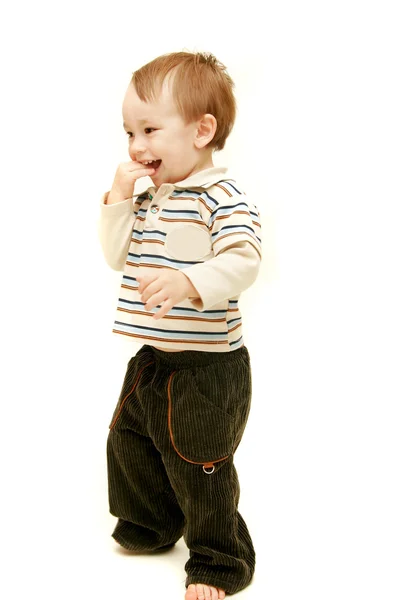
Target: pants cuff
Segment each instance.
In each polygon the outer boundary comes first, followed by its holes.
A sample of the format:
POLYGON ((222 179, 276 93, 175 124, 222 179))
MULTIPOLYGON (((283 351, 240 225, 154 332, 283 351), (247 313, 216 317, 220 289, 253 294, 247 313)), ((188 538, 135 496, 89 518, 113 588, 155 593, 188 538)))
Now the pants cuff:
POLYGON ((251 583, 251 579, 247 581, 234 582, 229 578, 224 579, 216 574, 209 573, 208 575, 203 573, 197 576, 194 574, 187 576, 185 583, 186 588, 191 584, 200 584, 209 585, 224 590, 226 594, 234 594, 240 591, 246 587, 251 583))

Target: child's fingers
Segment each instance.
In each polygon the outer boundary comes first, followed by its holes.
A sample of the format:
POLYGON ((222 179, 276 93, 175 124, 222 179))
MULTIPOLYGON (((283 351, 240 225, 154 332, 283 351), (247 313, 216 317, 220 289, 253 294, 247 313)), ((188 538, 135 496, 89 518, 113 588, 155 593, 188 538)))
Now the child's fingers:
POLYGON ((155 170, 154 168, 138 168, 140 169, 135 169, 130 172, 133 172, 135 174, 135 178, 138 178, 146 176, 151 174, 156 171, 155 170))
POLYGON ((170 299, 164 302, 162 306, 157 312, 153 314, 153 319, 157 320, 161 318, 167 314, 173 307, 174 306, 174 302, 170 299))

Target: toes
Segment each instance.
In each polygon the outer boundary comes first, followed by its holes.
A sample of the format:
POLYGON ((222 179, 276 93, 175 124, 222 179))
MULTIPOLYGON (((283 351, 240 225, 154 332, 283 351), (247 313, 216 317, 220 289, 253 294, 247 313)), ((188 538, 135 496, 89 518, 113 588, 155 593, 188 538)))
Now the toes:
POLYGON ((185 597, 185 600, 223 600, 225 597, 225 591, 219 588, 202 584, 190 584, 187 589, 185 597))
POLYGON ((205 600, 218 600, 218 591, 215 587, 211 586, 208 586, 204 585, 205 595, 205 600))
POLYGON ((204 590, 204 586, 201 584, 197 584, 196 587, 197 596, 198 600, 209 600, 209 598, 206 598, 204 590))
POLYGON ((190 584, 187 589, 185 596, 185 600, 197 600, 197 596, 196 587, 194 584, 190 584))
POLYGON ((204 595, 205 600, 212 600, 211 594, 211 590, 209 586, 207 585, 203 585, 204 595))

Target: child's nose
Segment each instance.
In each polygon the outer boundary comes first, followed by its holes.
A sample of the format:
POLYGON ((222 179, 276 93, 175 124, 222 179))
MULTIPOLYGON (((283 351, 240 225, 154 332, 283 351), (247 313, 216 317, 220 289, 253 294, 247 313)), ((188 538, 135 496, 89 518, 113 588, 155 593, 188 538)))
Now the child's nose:
POLYGON ((140 154, 144 152, 145 152, 146 148, 144 143, 143 138, 138 138, 137 136, 132 142, 130 148, 131 146, 131 152, 135 154, 140 154))

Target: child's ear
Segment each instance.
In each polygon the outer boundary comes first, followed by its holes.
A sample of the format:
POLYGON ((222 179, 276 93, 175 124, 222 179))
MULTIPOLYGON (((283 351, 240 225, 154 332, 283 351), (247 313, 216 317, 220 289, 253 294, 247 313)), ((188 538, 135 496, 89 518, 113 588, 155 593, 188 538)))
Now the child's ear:
POLYGON ((200 149, 205 147, 213 138, 215 134, 217 126, 217 122, 215 117, 210 114, 206 114, 201 117, 197 123, 196 135, 194 142, 196 148, 200 149))

